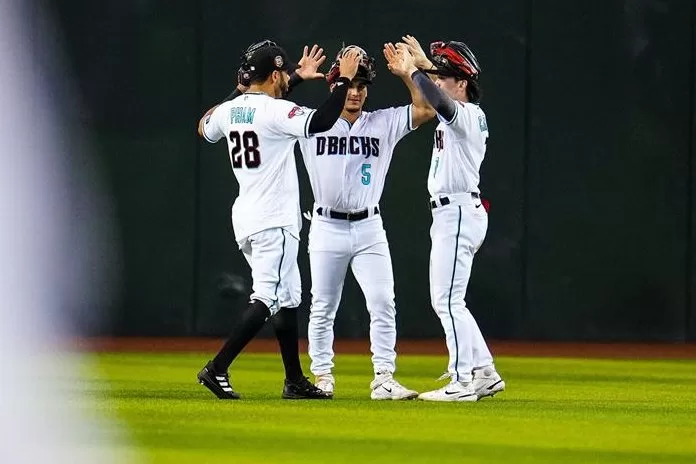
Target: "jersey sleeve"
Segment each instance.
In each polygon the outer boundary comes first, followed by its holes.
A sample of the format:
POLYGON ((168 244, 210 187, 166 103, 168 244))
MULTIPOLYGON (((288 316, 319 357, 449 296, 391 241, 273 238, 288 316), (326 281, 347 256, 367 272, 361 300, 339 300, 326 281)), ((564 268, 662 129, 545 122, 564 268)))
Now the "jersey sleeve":
POLYGON ((404 106, 378 110, 383 115, 381 116, 385 119, 389 137, 394 145, 395 144, 410 132, 417 128, 412 126, 412 105, 409 104, 404 106))
POLYGON ((457 102, 455 113, 451 120, 447 121, 439 113, 437 116, 440 121, 451 128, 459 137, 465 137, 474 133, 485 132, 487 137, 488 129, 485 115, 476 104, 457 102))
POLYGON ((274 103, 274 109, 273 113, 272 126, 274 130, 284 135, 299 138, 310 138, 309 129, 310 122, 315 110, 296 105, 290 101, 282 100, 276 100, 274 103))
POLYGON ((224 119, 225 111, 222 104, 220 105, 210 114, 205 118, 202 128, 203 137, 210 143, 215 143, 224 137, 224 119))

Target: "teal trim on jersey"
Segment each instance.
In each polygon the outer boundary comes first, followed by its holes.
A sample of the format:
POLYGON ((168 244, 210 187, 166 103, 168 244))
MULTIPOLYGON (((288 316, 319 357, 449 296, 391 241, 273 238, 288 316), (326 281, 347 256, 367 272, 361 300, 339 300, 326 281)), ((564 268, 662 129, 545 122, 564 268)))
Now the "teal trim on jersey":
POLYGON ((371 169, 371 164, 365 162, 362 166, 361 170, 362 176, 361 181, 363 185, 369 185, 371 181, 371 174, 369 171, 370 167, 371 169))
POLYGON ((448 302, 448 311, 451 319, 453 332, 454 336, 456 355, 455 356, 455 365, 456 381, 458 382, 460 378, 458 368, 458 342, 457 335, 454 318, 451 309, 451 302, 453 286, 456 272, 457 258, 459 237, 461 229, 461 219, 462 215, 461 206, 458 206, 459 212, 458 226, 456 238, 455 243, 454 256, 454 260, 448 302))

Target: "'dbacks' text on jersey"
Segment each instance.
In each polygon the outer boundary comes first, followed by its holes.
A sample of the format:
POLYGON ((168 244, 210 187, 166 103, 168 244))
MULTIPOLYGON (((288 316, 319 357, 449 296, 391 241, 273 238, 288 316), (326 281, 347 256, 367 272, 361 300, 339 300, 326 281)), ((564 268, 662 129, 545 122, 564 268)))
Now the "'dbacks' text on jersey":
POLYGON ((300 140, 300 146, 309 176, 315 200, 318 205, 330 207, 337 210, 348 211, 357 210, 378 204, 384 188, 386 177, 394 149, 399 140, 412 130, 411 105, 385 109, 370 112, 363 112, 353 125, 341 117, 329 131, 319 134, 310 139, 300 140))

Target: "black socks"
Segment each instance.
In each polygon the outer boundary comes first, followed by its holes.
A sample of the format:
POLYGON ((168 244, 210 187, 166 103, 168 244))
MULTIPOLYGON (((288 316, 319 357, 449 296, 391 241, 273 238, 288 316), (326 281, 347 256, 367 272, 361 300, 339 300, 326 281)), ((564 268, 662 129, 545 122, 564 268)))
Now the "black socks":
POLYGON ((237 331, 233 336, 229 338, 220 351, 213 360, 213 366, 216 372, 221 373, 227 372, 232 362, 261 329, 270 315, 270 311, 266 305, 256 300, 253 300, 242 315, 237 331))
POLYGON ((299 357, 298 336, 297 308, 281 308, 279 312, 273 316, 271 320, 273 324, 274 330, 278 341, 285 370, 286 379, 292 381, 296 381, 304 377, 299 357))

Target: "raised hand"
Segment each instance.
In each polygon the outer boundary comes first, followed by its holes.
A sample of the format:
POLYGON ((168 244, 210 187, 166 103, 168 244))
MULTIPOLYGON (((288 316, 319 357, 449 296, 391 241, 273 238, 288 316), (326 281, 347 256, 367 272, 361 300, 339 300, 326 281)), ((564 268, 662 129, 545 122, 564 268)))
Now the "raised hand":
POLYGON ((324 78, 324 74, 319 72, 318 69, 325 61, 326 57, 323 53, 323 48, 321 48, 316 44, 309 50, 305 45, 302 57, 298 62, 299 68, 294 72, 304 80, 319 79, 324 78))
POLYGON ((344 55, 338 59, 339 63, 339 67, 340 77, 345 77, 351 80, 354 78, 357 73, 359 64, 362 57, 362 53, 358 50, 354 48, 350 48, 344 55))
POLYGON ((407 47, 410 53, 414 58, 414 62, 416 67, 420 69, 431 69, 433 66, 432 62, 429 60, 426 54, 420 44, 416 38, 408 34, 402 37, 403 42, 407 47))
POLYGON ((403 77, 408 75, 407 71, 409 70, 404 68, 405 63, 403 53, 398 50, 392 43, 385 43, 384 46, 383 53, 387 62, 387 67, 393 74, 398 76, 403 77))
POLYGON ((395 47, 391 42, 387 44, 385 44, 384 53, 388 63, 388 67, 393 74, 402 77, 409 76, 418 69, 417 68, 414 63, 414 58, 410 53, 407 47, 404 43, 397 43, 395 47))

